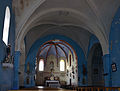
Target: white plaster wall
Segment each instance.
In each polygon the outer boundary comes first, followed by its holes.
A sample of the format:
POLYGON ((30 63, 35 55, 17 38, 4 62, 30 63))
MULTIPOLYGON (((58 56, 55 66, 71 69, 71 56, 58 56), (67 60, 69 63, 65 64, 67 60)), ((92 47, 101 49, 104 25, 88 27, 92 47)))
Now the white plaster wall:
POLYGON ((20 72, 19 77, 19 84, 20 86, 24 86, 24 79, 25 75, 24 77, 25 73, 24 75, 25 70, 24 72, 25 66, 25 46, 24 41, 22 41, 23 45, 21 47, 21 55, 19 65, 20 63, 19 68, 19 74, 20 72))
MULTIPOLYGON (((56 56, 52 55, 49 55, 47 59, 46 65, 44 69, 44 72, 42 72, 38 71, 38 68, 37 71, 36 77, 37 77, 36 80, 36 84, 39 85, 44 85, 45 80, 43 79, 46 77, 50 77, 51 75, 50 66, 50 62, 53 61, 54 63, 54 75, 55 77, 58 76, 60 80, 61 84, 62 82, 66 82, 66 85, 70 85, 70 79, 72 80, 71 83, 71 85, 77 86, 78 84, 78 73, 76 72, 77 68, 77 60, 75 54, 73 54, 74 56, 74 59, 73 57, 73 56, 71 56, 71 67, 70 64, 69 56, 68 57, 68 63, 66 59, 67 58, 61 57, 57 60, 61 61, 59 60, 64 59, 65 61, 65 71, 63 72, 60 71, 60 61, 57 68, 57 65, 56 56), (75 69, 74 70, 75 74, 72 73, 72 67, 73 65, 75 69), (69 72, 67 77, 67 68, 69 71, 69 72), (70 78, 70 73, 71 73, 71 77, 70 78), (74 74, 74 78, 73 80, 73 76, 74 74), (73 59, 75 60, 73 62, 73 59)), ((71 53, 70 50, 68 55, 72 55, 71 53)))
MULTIPOLYGON (((66 63, 66 58, 63 57, 60 57, 58 60, 59 62, 58 62, 58 66, 57 66, 57 59, 55 55, 53 55, 52 54, 48 56, 47 60, 46 65, 45 64, 44 71, 43 72, 38 71, 38 68, 37 68, 37 74, 36 74, 36 83, 37 85, 44 85, 44 82, 45 80, 44 79, 45 77, 50 77, 51 76, 51 71, 50 71, 50 63, 52 61, 54 62, 54 72, 53 73, 55 77, 58 76, 60 80, 60 83, 61 81, 65 81, 66 82, 66 69, 65 69, 65 71, 63 72, 60 71, 60 61, 61 59, 64 59, 66 63)), ((37 66, 38 67, 38 66, 37 66)), ((66 68, 66 67, 65 68, 66 68)))
POLYGON ((31 29, 30 33, 29 31, 28 34, 26 36, 26 52, 27 54, 29 50, 34 42, 38 39, 45 36, 52 34, 58 34, 66 36, 70 38, 79 44, 79 46, 83 49, 85 54, 87 54, 88 46, 89 42, 89 38, 91 34, 92 33, 90 33, 86 30, 82 28, 78 27, 70 26, 61 26, 46 24, 38 26, 37 26, 31 29), (31 37, 32 36, 34 37, 31 37))
POLYGON ((77 63, 76 55, 74 53, 72 57, 72 55, 70 51, 69 50, 68 58, 68 62, 66 62, 66 66, 69 72, 67 78, 66 77, 67 81, 67 85, 70 85, 70 80, 71 78, 71 85, 77 86, 78 84, 78 72, 75 70, 78 70, 77 66, 78 68, 77 63), (76 73, 73 74, 72 72, 72 66, 74 66, 74 72, 76 73), (70 64, 70 60, 69 55, 71 55, 71 67, 70 64), (70 73, 71 73, 71 77, 70 78, 70 73), (74 75, 74 76, 74 80, 73 77, 73 76, 74 75), (74 58, 74 62, 73 60, 74 58), (74 57, 73 58, 73 56, 74 56, 74 57))
MULTIPOLYGON (((18 23, 16 27, 16 45, 16 49, 19 49, 20 47, 21 42, 26 34, 30 29, 28 28, 32 27, 31 28, 39 23, 40 23, 41 18, 45 22, 49 22, 56 23, 56 20, 60 19, 61 16, 63 18, 63 22, 60 23, 65 24, 69 24, 71 23, 77 25, 77 24, 82 27, 85 28, 89 29, 87 30, 89 31, 96 35, 100 41, 100 42, 102 45, 103 50, 104 54, 109 53, 108 48, 108 42, 109 36, 108 38, 109 33, 109 29, 111 24, 112 18, 113 17, 115 12, 120 4, 120 0, 113 1, 113 0, 98 1, 96 0, 74 0, 74 2, 73 4, 73 0, 65 0, 67 1, 61 0, 58 1, 54 0, 30 0, 29 3, 30 3, 28 8, 26 7, 23 14, 22 12, 20 16, 16 16, 16 23, 18 23), (59 12, 60 17, 55 17, 53 14, 53 12, 57 12, 55 11, 59 12), (72 19, 66 20, 65 19, 66 15, 67 16, 70 15, 72 19), (78 24, 74 23, 74 18, 72 18, 72 17, 76 17, 77 21, 77 23, 78 24), (49 18, 49 16, 53 16, 53 18, 49 18), (69 20, 70 20, 72 21, 70 22, 69 20), (39 2, 44 2, 42 3, 39 2), (27 17, 25 16, 28 15, 27 17), (38 4, 39 3, 41 4, 38 4), (31 9, 33 10, 30 10, 31 9), (20 41, 17 41, 18 40, 20 41)), ((15 14, 16 14, 20 7, 17 4, 16 6, 16 10, 15 14)), ((22 0, 16 0, 16 2, 19 4, 21 3, 17 2, 22 0)))

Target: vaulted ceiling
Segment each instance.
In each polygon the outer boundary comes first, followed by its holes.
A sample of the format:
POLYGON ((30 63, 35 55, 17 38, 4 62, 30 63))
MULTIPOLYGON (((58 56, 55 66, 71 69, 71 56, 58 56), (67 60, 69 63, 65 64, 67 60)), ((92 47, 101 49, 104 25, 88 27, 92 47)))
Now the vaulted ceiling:
POLYGON ((48 35, 54 33, 58 33, 69 37, 78 43, 84 51, 85 55, 86 54, 87 48, 87 46, 89 42, 89 38, 91 34, 95 35, 99 40, 102 46, 103 52, 104 54, 109 53, 108 47, 109 35, 111 23, 117 9, 120 5, 120 0, 13 0, 13 9, 15 13, 16 25, 16 50, 24 50, 24 42, 23 42, 25 37, 29 37, 28 38, 32 35, 31 40, 28 40, 28 44, 30 44, 26 46, 27 50, 28 50, 37 39, 44 35, 48 35))

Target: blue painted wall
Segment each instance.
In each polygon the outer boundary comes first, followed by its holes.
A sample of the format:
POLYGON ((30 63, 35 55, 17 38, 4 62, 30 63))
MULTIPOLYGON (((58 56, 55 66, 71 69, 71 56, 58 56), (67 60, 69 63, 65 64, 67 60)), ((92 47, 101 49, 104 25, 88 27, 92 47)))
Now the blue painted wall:
MULTIPOLYGON (((105 54, 104 56, 103 54, 103 64, 104 70, 104 74, 106 74, 104 77, 105 87, 110 87, 111 85, 111 77, 110 66, 111 68, 110 61, 110 55, 109 54, 105 54)), ((95 35, 91 35, 89 42, 88 50, 87 54, 87 58, 89 54, 91 49, 94 45, 94 44, 99 43, 100 43, 96 36, 95 35)))
POLYGON ((111 82, 111 69, 110 58, 110 54, 107 54, 103 56, 103 60, 104 72, 105 75, 104 76, 105 87, 112 87, 111 82))
POLYGON ((13 88, 11 89, 19 89, 19 73, 18 75, 19 71, 19 65, 20 55, 21 55, 20 51, 16 51, 15 53, 14 62, 14 75, 13 84, 13 88))
MULTIPOLYGON (((78 57, 78 70, 79 68, 78 74, 80 78, 80 81, 78 83, 79 86, 83 86, 87 85, 87 83, 83 85, 82 83, 83 75, 83 70, 81 65, 84 63, 86 66, 86 62, 84 54, 82 50, 78 44, 71 39, 62 35, 52 34, 54 35, 49 35, 39 39, 33 44, 28 53, 27 58, 25 64, 25 72, 27 71, 26 69, 28 61, 30 64, 30 74, 32 75, 29 75, 30 79, 30 83, 28 86, 26 83, 26 79, 27 75, 26 72, 25 75, 24 79, 25 77, 24 82, 26 87, 29 86, 34 86, 35 85, 34 81, 35 69, 34 70, 35 66, 35 62, 37 53, 40 46, 47 41, 56 39, 63 40, 69 43, 73 48, 76 52, 78 57)), ((84 77, 87 79, 87 76, 84 77)))
POLYGON ((15 49, 14 45, 15 33, 14 15, 12 11, 12 0, 0 0, 0 91, 6 91, 7 89, 11 89, 13 85, 13 73, 14 75, 13 69, 8 68, 4 69, 1 64, 1 63, 5 57, 6 53, 6 46, 4 42, 2 40, 4 23, 5 12, 6 6, 9 6, 11 14, 10 24, 10 28, 9 32, 10 30, 9 35, 9 43, 11 44, 12 50, 11 55, 15 56, 14 55, 14 47, 15 49))
POLYGON ((111 73, 112 85, 114 87, 120 87, 120 6, 117 11, 115 16, 114 17, 113 21, 112 22, 110 33, 109 39, 109 43, 110 47, 109 45, 110 49, 109 47, 110 55, 110 64, 115 63, 116 63, 117 71, 116 72, 112 72, 112 69, 111 71, 112 75, 111 73))
POLYGON ((87 54, 87 58, 88 56, 90 51, 94 44, 99 43, 99 41, 96 36, 92 35, 90 37, 88 49, 87 54))

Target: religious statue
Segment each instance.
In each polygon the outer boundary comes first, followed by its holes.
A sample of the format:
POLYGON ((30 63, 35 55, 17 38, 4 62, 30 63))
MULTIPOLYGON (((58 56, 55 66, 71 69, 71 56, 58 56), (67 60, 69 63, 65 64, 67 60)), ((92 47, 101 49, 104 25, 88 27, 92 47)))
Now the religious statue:
POLYGON ((13 57, 11 55, 11 45, 9 43, 6 49, 6 56, 3 62, 4 63, 13 63, 13 57))
POLYGON ((50 79, 53 80, 54 78, 54 73, 53 75, 54 67, 54 62, 52 61, 51 60, 50 65, 51 75, 50 79))
POLYGON ((52 73, 54 69, 54 62, 52 60, 50 63, 50 69, 52 73))

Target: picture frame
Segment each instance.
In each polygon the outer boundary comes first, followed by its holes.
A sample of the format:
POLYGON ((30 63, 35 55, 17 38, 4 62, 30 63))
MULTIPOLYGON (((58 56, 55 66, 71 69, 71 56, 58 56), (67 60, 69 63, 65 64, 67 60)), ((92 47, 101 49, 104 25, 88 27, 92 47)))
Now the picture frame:
POLYGON ((116 72, 117 70, 116 63, 113 63, 111 64, 112 68, 112 72, 116 72))

